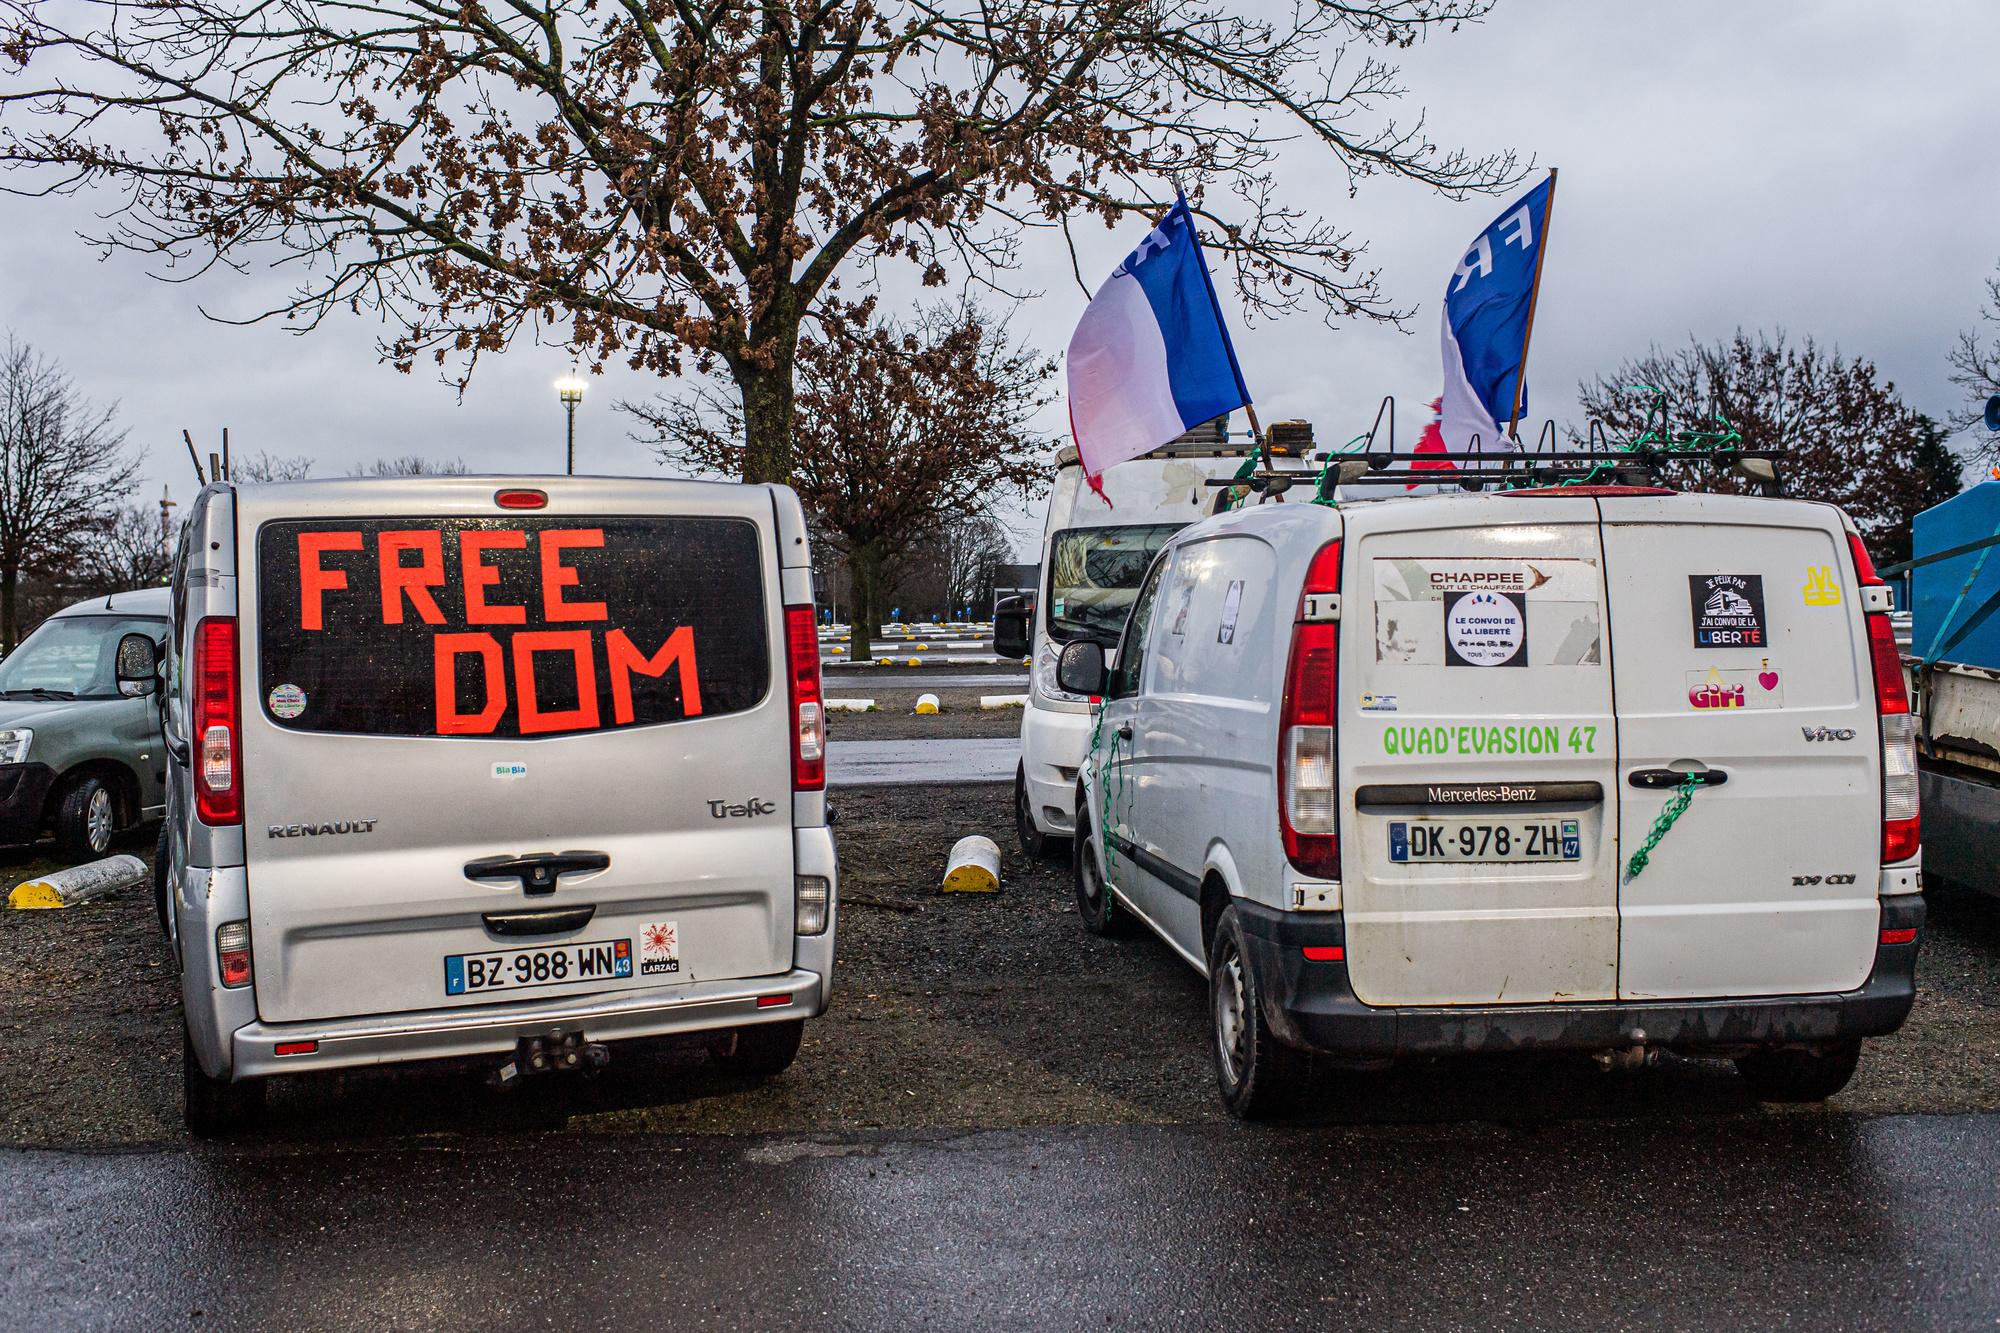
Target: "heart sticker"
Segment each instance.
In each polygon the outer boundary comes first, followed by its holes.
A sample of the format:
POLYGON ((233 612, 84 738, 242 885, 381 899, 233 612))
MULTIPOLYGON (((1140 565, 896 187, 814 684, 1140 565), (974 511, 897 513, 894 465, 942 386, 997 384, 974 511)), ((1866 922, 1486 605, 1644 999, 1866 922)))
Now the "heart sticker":
POLYGON ((1757 678, 1760 685, 1764 690, 1769 691, 1777 689, 1780 677, 1776 671, 1761 671, 1757 678))

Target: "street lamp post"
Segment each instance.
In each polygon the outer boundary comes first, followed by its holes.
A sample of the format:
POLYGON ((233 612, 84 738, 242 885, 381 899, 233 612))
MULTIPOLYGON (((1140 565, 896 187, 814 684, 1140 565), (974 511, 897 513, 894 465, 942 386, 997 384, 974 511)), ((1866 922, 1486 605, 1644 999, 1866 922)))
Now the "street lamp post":
POLYGON ((556 387, 567 414, 567 446, 566 475, 574 475, 575 416, 577 408, 584 396, 585 382, 574 371, 556 381, 556 387))

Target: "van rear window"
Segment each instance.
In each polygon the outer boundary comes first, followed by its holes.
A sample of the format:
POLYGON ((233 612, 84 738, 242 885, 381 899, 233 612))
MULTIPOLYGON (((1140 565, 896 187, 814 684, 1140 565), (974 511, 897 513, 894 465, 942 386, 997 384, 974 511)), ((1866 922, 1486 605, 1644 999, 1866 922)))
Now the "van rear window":
POLYGON ((730 518, 431 518, 267 522, 258 538, 260 706, 275 724, 292 730, 418 736, 529 736, 663 723, 744 711, 761 701, 770 679, 759 533, 753 522, 730 518))

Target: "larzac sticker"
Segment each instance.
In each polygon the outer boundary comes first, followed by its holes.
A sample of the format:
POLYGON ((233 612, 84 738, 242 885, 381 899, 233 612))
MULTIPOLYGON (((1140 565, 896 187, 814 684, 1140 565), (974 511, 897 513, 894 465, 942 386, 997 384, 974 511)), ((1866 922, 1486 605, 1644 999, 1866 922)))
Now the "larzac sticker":
POLYGON ((1710 574, 1688 576, 1689 581, 1694 645, 1699 648, 1768 648, 1768 635, 1761 575, 1710 574))
POLYGON ((1690 706, 1699 710, 1764 709, 1783 707, 1782 674, 1765 659, 1760 668, 1755 670, 1710 668, 1705 671, 1686 672, 1687 697, 1690 706))
POLYGON ((1802 601, 1808 607, 1837 606, 1842 603, 1842 594, 1832 566, 1809 566, 1802 590, 1802 601))
POLYGON ((526 778, 529 766, 523 761, 497 761, 492 764, 491 775, 495 780, 514 780, 526 778))
POLYGON ((1601 662, 1601 581, 1597 561, 1581 557, 1551 556, 1528 558, 1464 557, 1378 557, 1372 561, 1375 604, 1376 660, 1386 663, 1457 667, 1594 665, 1601 662))
POLYGON ((1381 735, 1384 754, 1393 756, 1459 755, 1463 756, 1595 754, 1598 726, 1551 724, 1465 724, 1442 726, 1388 726, 1381 735))
POLYGON ((269 709, 274 716, 286 720, 297 718, 305 711, 308 697, 302 688, 294 684, 286 683, 273 687, 267 696, 269 709))
POLYGON ((1399 707, 1398 695, 1391 693, 1364 692, 1359 699, 1360 710, 1364 712, 1397 712, 1399 707))
POLYGON ((677 974, 680 970, 677 922, 643 923, 639 933, 641 975, 664 975, 677 974))

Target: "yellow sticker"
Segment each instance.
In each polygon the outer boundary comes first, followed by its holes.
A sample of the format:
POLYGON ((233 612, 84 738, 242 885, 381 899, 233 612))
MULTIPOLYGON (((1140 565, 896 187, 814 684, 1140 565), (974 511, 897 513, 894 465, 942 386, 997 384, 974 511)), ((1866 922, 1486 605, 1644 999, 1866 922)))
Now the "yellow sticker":
POLYGON ((1802 592, 1804 603, 1808 606, 1833 606, 1841 604, 1842 594, 1831 566, 1809 566, 1802 592))

